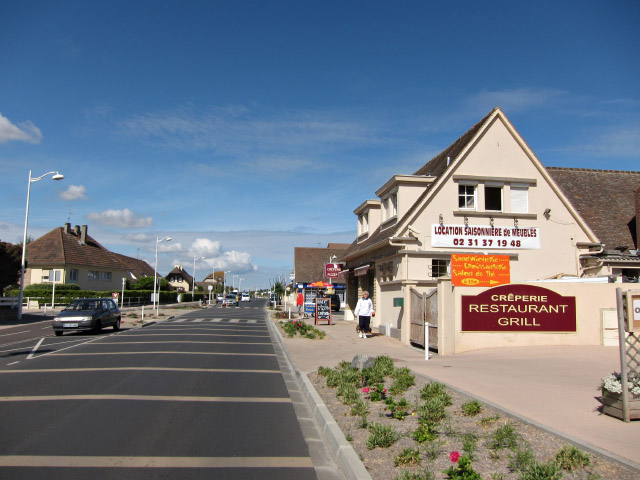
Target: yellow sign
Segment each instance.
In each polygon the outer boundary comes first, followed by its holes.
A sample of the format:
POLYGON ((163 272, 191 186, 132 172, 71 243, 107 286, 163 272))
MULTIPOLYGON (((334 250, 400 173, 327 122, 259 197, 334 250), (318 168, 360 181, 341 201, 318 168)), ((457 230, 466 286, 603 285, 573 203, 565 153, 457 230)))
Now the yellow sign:
POLYGON ((467 286, 492 287, 510 283, 510 260, 508 255, 486 255, 464 254, 452 254, 451 259, 451 272, 452 284, 455 286, 467 286))

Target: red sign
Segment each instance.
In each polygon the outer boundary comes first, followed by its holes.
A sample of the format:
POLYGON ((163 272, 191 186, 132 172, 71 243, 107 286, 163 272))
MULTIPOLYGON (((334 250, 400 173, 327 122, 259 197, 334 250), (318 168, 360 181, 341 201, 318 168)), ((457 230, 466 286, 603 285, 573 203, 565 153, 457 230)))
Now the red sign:
POLYGON ((461 331, 468 332, 576 332, 576 310, 575 297, 565 297, 548 289, 532 285, 510 284, 489 289, 476 296, 461 296, 462 316, 462 322, 461 331))
POLYGON ((486 255, 464 254, 451 254, 451 272, 452 284, 455 286, 468 286, 491 287, 509 283, 510 281, 510 259, 508 255, 486 255))
POLYGON ((325 266, 325 278, 337 278, 340 274, 342 271, 342 264, 336 263, 326 263, 325 266))

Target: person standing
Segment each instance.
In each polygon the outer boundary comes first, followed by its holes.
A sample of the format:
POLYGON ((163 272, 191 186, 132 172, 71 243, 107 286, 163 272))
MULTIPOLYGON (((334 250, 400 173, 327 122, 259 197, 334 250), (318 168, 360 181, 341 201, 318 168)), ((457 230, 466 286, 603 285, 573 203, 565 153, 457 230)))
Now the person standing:
POLYGON ((362 298, 358 300, 354 313, 358 318, 358 329, 360 338, 367 338, 367 333, 371 333, 370 323, 371 317, 375 315, 372 302, 369 296, 369 292, 364 290, 362 298))
POLYGON ((301 311, 304 303, 304 298, 301 290, 299 290, 296 301, 297 309, 298 313, 298 317, 302 316, 301 315, 301 311))

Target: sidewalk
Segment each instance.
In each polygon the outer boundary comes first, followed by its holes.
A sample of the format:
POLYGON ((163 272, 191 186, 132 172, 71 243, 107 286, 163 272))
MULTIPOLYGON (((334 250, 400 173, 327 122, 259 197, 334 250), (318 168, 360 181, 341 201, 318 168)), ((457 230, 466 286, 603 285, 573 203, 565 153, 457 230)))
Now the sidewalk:
MULTIPOLYGON (((284 338, 285 344, 298 369, 305 373, 315 371, 320 366, 334 367, 342 360, 351 361, 358 353, 372 356, 389 355, 398 367, 406 366, 416 373, 438 381, 499 409, 508 414, 562 436, 588 450, 599 453, 640 471, 640 421, 625 422, 599 413, 598 388, 602 377, 620 369, 618 348, 612 347, 587 346, 583 347, 547 346, 488 349, 469 352, 454 356, 440 357, 435 354, 427 361, 423 350, 408 347, 397 340, 377 334, 367 339, 357 338, 354 322, 344 321, 338 316, 332 325, 323 324, 316 327, 328 334, 324 340, 311 340, 299 338, 284 338)), ((312 318, 305 321, 312 324, 312 318)))

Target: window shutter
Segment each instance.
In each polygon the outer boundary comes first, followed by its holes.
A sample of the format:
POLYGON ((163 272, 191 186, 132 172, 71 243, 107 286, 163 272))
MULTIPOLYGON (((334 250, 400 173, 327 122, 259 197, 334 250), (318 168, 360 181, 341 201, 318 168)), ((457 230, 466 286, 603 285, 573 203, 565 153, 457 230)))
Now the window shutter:
POLYGON ((528 187, 514 186, 512 185, 510 190, 511 192, 511 213, 528 213, 528 187))

